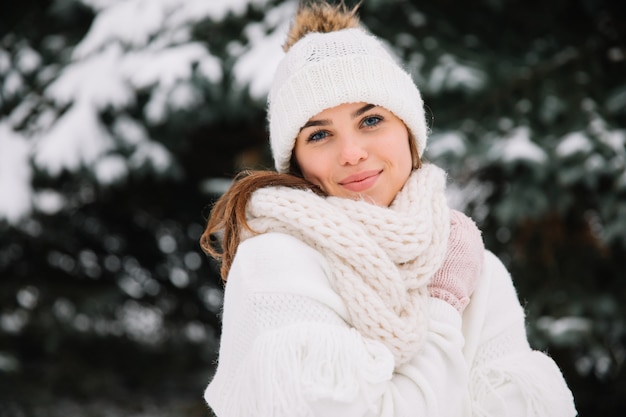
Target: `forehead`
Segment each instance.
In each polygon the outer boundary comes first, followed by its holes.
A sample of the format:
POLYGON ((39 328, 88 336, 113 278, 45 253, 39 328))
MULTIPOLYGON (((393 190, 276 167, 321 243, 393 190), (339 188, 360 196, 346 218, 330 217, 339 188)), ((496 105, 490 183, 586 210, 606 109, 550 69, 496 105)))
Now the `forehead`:
POLYGON ((355 118, 372 109, 378 109, 376 110, 392 113, 383 107, 374 104, 363 102, 358 102, 356 103, 345 103, 334 107, 328 108, 313 116, 308 120, 319 120, 331 118, 335 116, 344 116, 346 115, 355 118))

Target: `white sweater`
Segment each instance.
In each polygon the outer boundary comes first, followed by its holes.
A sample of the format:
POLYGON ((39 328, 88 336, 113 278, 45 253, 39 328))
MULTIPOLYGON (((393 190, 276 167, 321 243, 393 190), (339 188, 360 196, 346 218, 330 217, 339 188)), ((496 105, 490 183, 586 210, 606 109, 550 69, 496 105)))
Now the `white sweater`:
POLYGON ((508 272, 494 255, 486 251, 483 272, 472 298, 462 317, 448 303, 430 297, 428 334, 425 346, 407 363, 396 368, 392 353, 379 342, 366 339, 350 325, 346 307, 328 283, 329 264, 321 254, 294 237, 278 233, 268 233, 245 240, 240 246, 231 268, 225 292, 222 335, 217 370, 205 393, 205 399, 218 417, 373 416, 460 417, 479 416, 512 417, 516 416, 571 417, 576 415, 573 398, 556 364, 545 354, 531 350, 526 337, 524 315, 508 272))

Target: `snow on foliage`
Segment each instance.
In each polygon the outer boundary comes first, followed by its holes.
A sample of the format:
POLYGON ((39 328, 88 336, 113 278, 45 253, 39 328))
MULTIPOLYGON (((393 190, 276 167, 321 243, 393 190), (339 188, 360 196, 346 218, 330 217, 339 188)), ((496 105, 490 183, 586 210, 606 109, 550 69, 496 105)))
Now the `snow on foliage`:
POLYGON ((448 131, 446 132, 441 132, 434 134, 429 137, 427 150, 429 158, 436 159, 449 154, 451 154, 457 157, 463 157, 467 151, 466 140, 463 134, 457 131, 448 131))
POLYGON ((34 198, 34 206, 40 211, 48 215, 52 215, 56 213, 61 210, 65 206, 67 202, 64 196, 60 193, 54 190, 49 189, 45 189, 35 193, 34 198))
POLYGON ((562 158, 566 158, 576 154, 587 154, 594 148, 590 140, 586 134, 582 132, 571 132, 563 137, 555 150, 556 155, 562 158))
MULTIPOLYGON (((274 71, 283 54, 281 47, 290 20, 298 4, 297 0, 288 0, 266 10, 261 21, 248 23, 243 32, 243 45, 234 40, 228 47, 228 57, 214 55, 211 50, 211 39, 201 43, 191 38, 194 24, 207 20, 220 22, 229 14, 242 15, 251 5, 261 9, 269 4, 266 0, 80 0, 97 13, 85 37, 67 54, 64 39, 50 39, 48 43, 55 43, 59 55, 69 56, 71 60, 62 66, 50 65, 41 68, 41 55, 26 44, 13 59, 7 53, 0 53, 0 69, 5 79, 2 86, 5 98, 23 94, 24 100, 9 115, 3 129, 17 136, 13 130, 21 124, 22 150, 27 156, 12 160, 12 165, 25 164, 21 172, 30 172, 30 160, 39 169, 55 177, 65 171, 90 170, 97 181, 104 185, 122 181, 135 169, 145 169, 164 174, 172 165, 175 159, 164 146, 151 138, 145 127, 124 113, 126 108, 137 104, 137 91, 147 92, 148 99, 142 110, 145 121, 153 125, 165 122, 171 111, 194 109, 206 105, 192 78, 203 77, 210 84, 222 83, 224 59, 232 59, 235 86, 242 89, 247 87, 252 98, 263 101, 269 90, 274 71), (29 95, 24 89, 23 76, 34 71, 45 89, 42 95, 29 95), (113 111, 114 117, 111 126, 105 126, 100 119, 102 111, 113 111), (36 110, 37 114, 23 124, 36 110)), ((466 88, 477 89, 484 83, 484 75, 476 69, 460 64, 453 57, 446 55, 431 75, 434 89, 466 88)), ((0 206, 0 217, 16 220, 31 209, 32 187, 27 174, 21 181, 11 181, 11 194, 21 196, 15 204, 7 203, 15 199, 3 199, 4 205, 0 206)))
POLYGON ((29 154, 29 145, 26 139, 14 131, 4 122, 0 120, 0 217, 3 217, 10 222, 14 222, 18 220, 26 213, 30 212, 32 207, 31 198, 32 191, 30 183, 32 175, 32 170, 28 162, 29 154))
POLYGON ((461 89, 459 90, 476 91, 481 90, 487 81, 487 75, 480 69, 459 63, 457 58, 448 54, 444 54, 439 58, 439 62, 432 70, 428 84, 428 89, 434 93, 439 93, 443 91, 461 89))
POLYGON ((509 134, 495 142, 488 155, 491 160, 497 160, 508 163, 519 161, 525 161, 541 165, 547 163, 548 157, 545 151, 530 139, 531 131, 527 126, 521 126, 511 130, 509 134))
POLYGON ((281 47, 287 32, 289 20, 296 10, 297 2, 286 2, 267 13, 263 23, 249 25, 245 31, 251 47, 241 54, 234 67, 235 80, 241 85, 249 85, 251 96, 256 99, 264 99, 268 92, 277 66, 284 53, 281 47), (266 31, 274 29, 269 35, 265 35, 266 31), (263 65, 259 65, 262 61, 263 65))
MULTIPOLYGON (((51 83, 47 89, 46 94, 60 105, 76 102, 93 105, 91 111, 97 111, 109 105, 115 108, 121 108, 130 104, 133 100, 134 96, 133 92, 121 76, 119 66, 121 58, 124 53, 119 45, 110 45, 100 53, 72 63, 65 68, 57 79, 51 83)), ((64 116, 60 116, 59 124, 62 122, 64 116)))
POLYGON ((34 50, 28 45, 24 45, 19 51, 17 55, 16 64, 21 73, 29 74, 35 71, 41 64, 42 60, 40 54, 34 50))
MULTIPOLYGON (((192 77, 202 77, 212 84, 221 83, 223 76, 223 57, 214 56, 210 51, 211 41, 201 43, 191 39, 194 24, 207 20, 219 22, 229 14, 242 15, 251 4, 259 8, 267 5, 268 0, 81 0, 96 12, 96 17, 86 35, 71 52, 69 62, 63 66, 49 65, 43 68, 40 54, 25 44, 15 57, 0 49, 1 98, 24 96, 20 104, 0 121, 0 217, 14 223, 29 213, 33 206, 30 163, 54 177, 64 171, 91 170, 97 181, 105 185, 122 180, 134 169, 148 169, 161 174, 173 165, 173 157, 165 147, 151 138, 144 127, 124 114, 124 109, 136 104, 137 91, 147 91, 150 97, 144 108, 144 116, 149 123, 157 124, 165 120, 169 111, 191 109, 203 105, 202 97, 192 82, 192 77), (33 72, 45 88, 42 95, 28 94, 22 77, 33 72), (103 126, 99 115, 106 110, 116 111, 112 127, 103 126), (125 157, 115 151, 121 147, 126 150, 125 157), (23 122, 34 113, 26 126, 23 122)), ((276 29, 294 11, 297 2, 291 1, 267 12, 263 24, 266 30, 252 26, 246 30, 249 46, 241 49, 242 62, 237 64, 235 81, 243 86, 249 84, 255 97, 262 97, 269 90, 269 78, 280 56, 280 41, 276 39, 276 29), (264 71, 259 71, 258 62, 267 62, 264 71)), ((58 40, 58 55, 66 47, 63 40, 58 40)))
POLYGON ((97 161, 100 157, 113 148, 113 142, 111 137, 100 121, 96 109, 85 101, 76 101, 52 127, 35 146, 34 153, 34 160, 37 166, 44 167, 52 175, 58 175, 65 169, 72 171, 89 166, 97 161))

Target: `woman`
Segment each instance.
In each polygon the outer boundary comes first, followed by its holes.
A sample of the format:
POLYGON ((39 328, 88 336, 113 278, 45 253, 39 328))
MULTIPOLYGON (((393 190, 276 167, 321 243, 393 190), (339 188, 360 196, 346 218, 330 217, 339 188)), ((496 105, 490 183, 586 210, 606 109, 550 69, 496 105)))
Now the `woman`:
POLYGON ((485 250, 479 232, 471 220, 458 212, 449 210, 444 197, 445 175, 437 166, 420 162, 427 138, 422 101, 417 87, 376 38, 361 29, 354 10, 322 4, 300 7, 285 44, 286 55, 279 66, 269 97, 270 142, 277 172, 257 172, 239 178, 215 206, 201 241, 203 250, 222 261, 222 276, 226 283, 219 364, 204 397, 217 416, 575 416, 573 399, 555 362, 542 353, 530 350, 525 333, 524 316, 508 272, 493 254, 485 250))

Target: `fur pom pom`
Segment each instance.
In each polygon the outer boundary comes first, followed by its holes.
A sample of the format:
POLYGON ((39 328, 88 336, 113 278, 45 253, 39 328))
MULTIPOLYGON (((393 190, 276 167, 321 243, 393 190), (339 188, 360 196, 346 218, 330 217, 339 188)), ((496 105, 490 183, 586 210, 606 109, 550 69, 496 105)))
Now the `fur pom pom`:
POLYGON ((343 2, 335 6, 325 2, 320 2, 307 4, 303 1, 300 5, 287 35, 287 38, 283 46, 285 53, 299 40, 306 35, 313 32, 326 33, 351 28, 359 27, 360 23, 357 13, 359 4, 349 10, 343 2))

